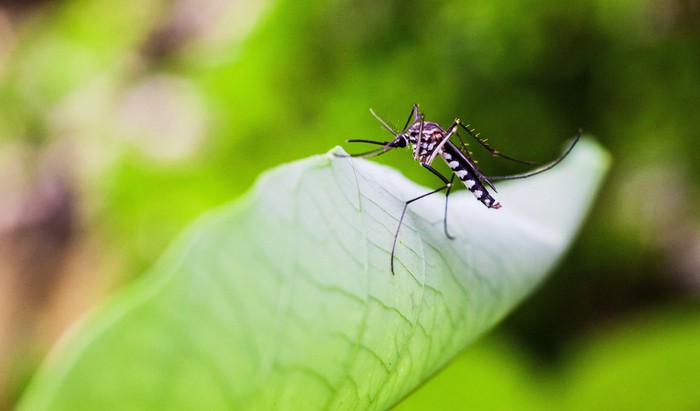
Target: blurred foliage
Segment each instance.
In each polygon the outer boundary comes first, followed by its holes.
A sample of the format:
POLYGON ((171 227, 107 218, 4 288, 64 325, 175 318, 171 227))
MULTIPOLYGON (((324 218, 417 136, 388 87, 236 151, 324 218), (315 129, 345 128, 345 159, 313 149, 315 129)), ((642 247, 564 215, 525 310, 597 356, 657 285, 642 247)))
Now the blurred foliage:
POLYGON ((673 309, 659 309, 654 312, 639 313, 624 325, 593 335, 589 334, 567 351, 567 359, 555 369, 544 368, 511 342, 504 340, 503 336, 489 337, 470 348, 435 378, 394 409, 400 411, 436 409, 592 410, 690 410, 700 408, 700 398, 697 394, 697 372, 700 367, 700 359, 696 342, 700 336, 700 314, 695 307, 681 306, 673 309))
POLYGON ((100 308, 70 334, 43 364, 21 398, 17 411, 88 409, 107 411, 165 409, 172 411, 197 409, 210 410, 386 409, 394 405, 502 319, 541 283, 573 240, 592 203, 610 163, 610 156, 595 142, 585 137, 563 163, 539 178, 500 187, 499 195, 512 209, 497 215, 475 202, 470 192, 457 193, 449 199, 455 209, 469 209, 471 214, 449 220, 453 241, 446 238, 442 224, 444 198, 435 195, 415 204, 390 266, 390 241, 396 225, 395 212, 404 207, 401 199, 415 197, 425 190, 393 169, 367 160, 353 161, 326 153, 275 167, 262 174, 249 194, 214 210, 188 226, 144 277, 102 303, 100 308), (566 207, 553 207, 551 195, 533 199, 531 191, 566 192, 566 207))
MULTIPOLYGON (((697 309, 700 286, 700 163, 696 148, 700 119, 700 7, 696 0, 555 1, 446 1, 292 0, 238 2, 179 0, 64 0, 1 3, 0 8, 0 185, 0 244, 9 250, 41 256, 43 248, 30 249, 13 234, 22 229, 41 234, 52 220, 34 218, 38 207, 75 210, 73 233, 63 250, 65 262, 30 278, 58 277, 55 295, 40 305, 48 314, 65 313, 64 317, 24 321, 14 346, 37 346, 40 353, 70 321, 109 288, 143 273, 188 220, 243 193, 262 170, 283 162, 322 152, 350 137, 381 139, 389 137, 367 111, 370 106, 397 128, 404 123, 412 103, 418 102, 428 118, 447 125, 457 116, 476 127, 495 147, 512 156, 543 161, 552 158, 579 127, 599 137, 615 155, 615 169, 581 238, 555 276, 503 328, 529 353, 551 365, 564 364, 568 345, 584 332, 625 323, 631 314, 688 299, 697 309), (70 187, 70 205, 36 201, 53 178, 70 187)), ((435 186, 436 180, 398 152, 379 157, 424 185, 435 186)), ((477 153, 486 172, 495 175, 521 169, 477 153)), ((0 337, 17 329, 2 322, 27 307, 0 305, 0 337)), ((8 258, 0 275, 23 272, 8 258)), ((32 361, 0 359, 0 376, 7 367, 32 361)), ((63 215, 43 210, 43 216, 63 215)))

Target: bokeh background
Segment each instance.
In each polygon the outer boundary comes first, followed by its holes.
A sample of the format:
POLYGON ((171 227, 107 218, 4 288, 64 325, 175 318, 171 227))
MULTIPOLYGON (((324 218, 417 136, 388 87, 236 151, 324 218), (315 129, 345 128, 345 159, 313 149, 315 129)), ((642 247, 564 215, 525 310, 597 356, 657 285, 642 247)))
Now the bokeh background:
MULTIPOLYGON (((579 128, 597 137, 614 155, 613 169, 578 240, 547 283, 494 332, 398 407, 402 409, 593 409, 700 409, 700 111, 700 0, 521 0, 417 1, 395 0, 0 0, 0 409, 10 409, 51 345, 85 311, 146 270, 184 226, 202 212, 242 195, 261 172, 278 164, 325 152, 349 138, 389 139, 367 110, 371 107, 392 124, 400 128, 415 101, 430 119, 448 125, 456 116, 475 127, 500 151, 524 159, 548 161, 579 128)), ((420 183, 434 187, 436 180, 398 151, 376 160, 396 167, 420 183)), ((484 170, 491 175, 523 171, 518 165, 496 160, 476 151, 484 170)), ((353 153, 368 148, 344 146, 353 153)))

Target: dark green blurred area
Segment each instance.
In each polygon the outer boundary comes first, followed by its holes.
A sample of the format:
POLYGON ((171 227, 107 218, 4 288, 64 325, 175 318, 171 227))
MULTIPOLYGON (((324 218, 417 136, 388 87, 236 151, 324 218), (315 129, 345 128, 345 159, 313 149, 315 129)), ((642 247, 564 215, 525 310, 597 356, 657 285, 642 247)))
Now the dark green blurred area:
MULTIPOLYGON (((544 162, 555 157, 579 128, 597 137, 614 155, 613 170, 579 239, 550 281, 497 331, 503 342, 494 345, 487 355, 504 355, 511 367, 569 375, 576 349, 649 316, 670 319, 657 349, 686 354, 697 366, 700 346, 688 348, 682 330, 696 326, 700 289, 700 157, 698 147, 700 95, 700 2, 695 0, 555 1, 373 1, 365 0, 240 2, 180 0, 67 0, 0 3, 0 289, 0 388, 0 404, 10 405, 38 360, 64 328, 111 289, 142 274, 187 223, 205 211, 242 195, 261 172, 278 164, 325 152, 339 143, 352 153, 374 148, 344 144, 347 138, 387 139, 391 137, 369 113, 369 107, 400 129, 415 101, 430 119, 446 125, 456 117, 474 126, 495 148, 516 157, 544 162)), ((431 187, 439 183, 402 152, 393 152, 376 160, 397 167, 414 180, 431 187)), ((655 366, 631 355, 628 362, 639 361, 640 372, 621 374, 619 384, 648 393, 648 387, 626 381, 633 376, 653 378, 655 366)), ((524 170, 476 151, 486 174, 496 175, 524 170)), ((665 378, 700 381, 700 367, 665 378)), ((700 406, 700 393, 688 402, 659 402, 659 407, 700 406)), ((456 387, 447 387, 433 398, 436 408, 456 387)), ((498 374, 483 383, 498 388, 498 374)))

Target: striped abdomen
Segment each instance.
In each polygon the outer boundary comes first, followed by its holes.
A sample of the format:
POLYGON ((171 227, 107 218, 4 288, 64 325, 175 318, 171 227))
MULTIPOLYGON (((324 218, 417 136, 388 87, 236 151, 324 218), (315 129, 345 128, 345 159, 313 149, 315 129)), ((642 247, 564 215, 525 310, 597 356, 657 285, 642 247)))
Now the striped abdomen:
POLYGON ((479 179, 474 169, 464 155, 452 144, 449 141, 444 147, 441 156, 450 168, 455 174, 465 185, 469 191, 471 191, 476 198, 489 208, 493 208, 497 209, 502 206, 495 200, 486 189, 479 179))

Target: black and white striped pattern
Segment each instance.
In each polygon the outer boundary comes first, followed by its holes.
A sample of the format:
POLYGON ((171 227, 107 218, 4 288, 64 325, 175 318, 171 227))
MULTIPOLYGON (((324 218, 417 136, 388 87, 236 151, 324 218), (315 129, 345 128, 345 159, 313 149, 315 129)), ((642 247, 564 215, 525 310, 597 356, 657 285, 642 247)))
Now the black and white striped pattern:
POLYGON ((425 121, 423 114, 419 112, 417 105, 413 105, 411 113, 402 131, 397 132, 371 110, 372 114, 380 121, 384 128, 395 137, 392 141, 380 141, 356 139, 346 141, 380 145, 380 148, 357 154, 350 155, 354 157, 374 157, 388 152, 393 149, 406 147, 410 144, 413 149, 413 157, 426 169, 442 180, 443 186, 424 194, 406 201, 398 222, 391 250, 391 273, 394 274, 394 257, 399 233, 407 208, 411 203, 446 189, 445 202, 445 217, 443 221, 445 236, 452 238, 447 229, 447 199, 453 186, 454 176, 458 177, 477 199, 488 208, 499 209, 502 205, 495 200, 487 190, 485 185, 496 191, 490 180, 508 180, 525 178, 542 173, 554 167, 567 156, 581 136, 580 129, 573 142, 565 152, 555 160, 529 172, 511 175, 486 177, 477 167, 458 132, 460 127, 469 135, 494 156, 527 165, 539 165, 537 163, 520 160, 505 155, 492 148, 479 135, 456 119, 449 128, 444 129, 436 123, 425 121), (451 180, 432 167, 432 162, 439 156, 444 160, 453 173, 451 180), (452 136, 459 138, 460 148, 450 141, 452 136))
POLYGON ((501 207, 500 203, 493 198, 481 182, 475 170, 466 157, 455 145, 448 141, 440 154, 443 159, 454 173, 465 185, 468 190, 480 201, 489 208, 497 209, 501 207))
POLYGON ((472 192, 475 197, 487 207, 497 209, 501 207, 500 203, 495 200, 487 190, 481 180, 486 178, 477 170, 472 161, 448 139, 457 131, 454 125, 449 131, 445 130, 437 124, 432 122, 414 122, 402 136, 413 145, 414 157, 422 164, 431 165, 432 161, 439 155, 447 164, 455 175, 464 183, 468 190, 472 192))

